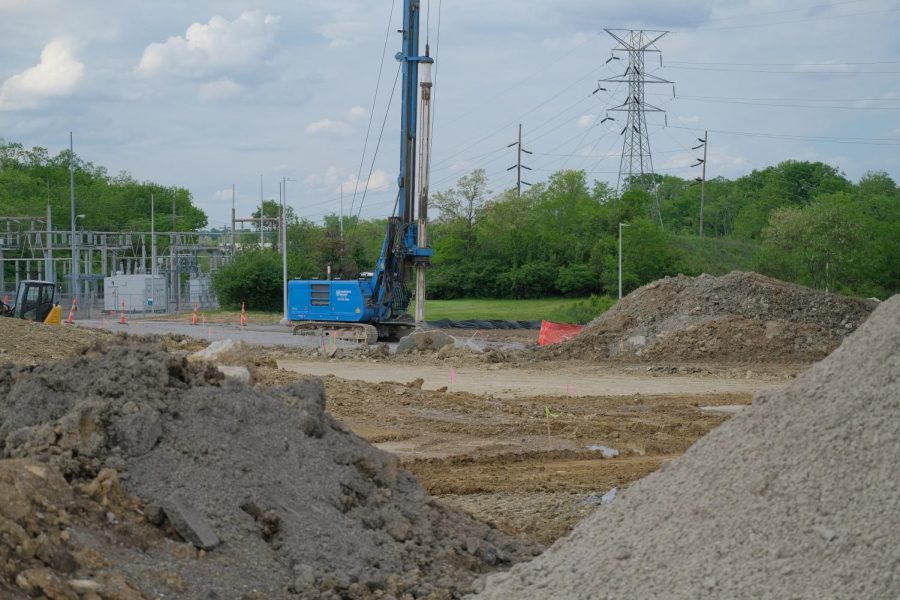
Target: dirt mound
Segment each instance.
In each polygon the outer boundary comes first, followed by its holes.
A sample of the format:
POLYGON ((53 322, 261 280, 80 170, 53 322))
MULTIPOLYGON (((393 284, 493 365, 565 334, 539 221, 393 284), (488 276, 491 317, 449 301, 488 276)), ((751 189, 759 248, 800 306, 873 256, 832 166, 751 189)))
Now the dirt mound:
POLYGON ((19 319, 3 318, 0 322, 0 363, 31 364, 59 359, 69 356, 74 348, 88 345, 98 340, 108 339, 115 335, 107 331, 66 325, 57 326, 31 322, 19 319))
POLYGON ((783 389, 758 394, 752 406, 700 440, 687 453, 631 487, 609 506, 599 510, 541 557, 492 579, 480 598, 750 598, 900 598, 900 578, 896 576, 900 541, 900 465, 900 295, 885 302, 839 349, 783 389))
POLYGON ((519 544, 492 528, 434 502, 393 456, 372 447, 324 412, 324 392, 320 382, 299 382, 283 388, 255 388, 225 379, 213 366, 164 351, 164 346, 130 338, 95 345, 72 359, 47 366, 0 369, 0 455, 36 459, 59 469, 70 480, 89 479, 107 468, 117 469, 127 490, 147 505, 146 513, 154 522, 183 531, 184 521, 193 522, 200 538, 221 540, 202 561, 170 562, 148 552, 153 560, 126 555, 119 568, 150 597, 165 592, 156 573, 161 569, 172 572, 185 583, 181 597, 239 597, 246 593, 278 598, 292 592, 307 597, 397 598, 452 597, 470 590, 477 575, 522 559, 519 544), (212 536, 203 535, 206 524, 212 536))
POLYGON ((667 361, 703 360, 751 362, 812 361, 825 357, 850 333, 863 322, 877 305, 876 301, 846 297, 787 283, 753 273, 734 272, 720 277, 708 276, 666 278, 639 288, 620 301, 611 309, 588 324, 579 336, 567 342, 543 350, 544 356, 598 360, 607 359, 667 361))

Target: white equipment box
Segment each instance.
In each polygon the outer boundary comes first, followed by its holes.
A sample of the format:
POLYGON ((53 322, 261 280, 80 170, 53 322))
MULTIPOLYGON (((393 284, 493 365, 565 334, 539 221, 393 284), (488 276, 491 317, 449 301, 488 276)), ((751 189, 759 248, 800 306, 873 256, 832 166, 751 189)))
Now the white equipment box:
POLYGON ((166 311, 168 304, 168 289, 166 277, 143 274, 131 275, 118 274, 114 276, 104 278, 104 310, 120 311, 124 305, 125 312, 166 311))

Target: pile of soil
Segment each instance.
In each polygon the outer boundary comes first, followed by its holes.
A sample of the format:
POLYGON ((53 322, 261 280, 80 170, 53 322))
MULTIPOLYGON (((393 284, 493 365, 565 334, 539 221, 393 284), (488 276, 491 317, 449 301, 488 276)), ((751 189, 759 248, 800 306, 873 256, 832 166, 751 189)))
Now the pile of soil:
POLYGON ((782 389, 758 394, 753 405, 699 441, 688 452, 626 490, 612 505, 601 508, 542 556, 490 579, 480 599, 538 598, 900 598, 900 465, 900 295, 883 303, 839 349, 782 389))
POLYGON ((109 339, 115 335, 108 331, 68 325, 49 325, 11 318, 1 318, 0 323, 0 363, 31 364, 64 358, 70 355, 73 349, 90 344, 99 340, 109 339))
POLYGON ((712 360, 719 362, 810 362, 824 358, 864 321, 877 305, 877 301, 842 296, 780 281, 754 273, 734 272, 720 277, 709 276, 665 278, 640 288, 621 300, 611 309, 588 324, 580 335, 569 341, 543 349, 544 356, 596 360, 613 359, 682 362, 712 360))
POLYGON ((317 380, 276 388, 259 388, 225 379, 214 366, 165 351, 163 344, 124 338, 94 345, 73 358, 50 365, 0 368, 0 457, 36 460, 60 471, 69 481, 87 481, 107 469, 116 470, 126 490, 142 501, 148 520, 190 539, 181 520, 200 525, 189 527, 208 551, 203 560, 179 561, 159 547, 104 557, 126 575, 129 582, 150 597, 171 593, 157 573, 171 572, 183 582, 182 597, 282 597, 289 594, 319 598, 450 598, 470 591, 477 576, 521 560, 531 551, 496 529, 434 501, 392 455, 373 448, 326 413, 323 387, 317 380))

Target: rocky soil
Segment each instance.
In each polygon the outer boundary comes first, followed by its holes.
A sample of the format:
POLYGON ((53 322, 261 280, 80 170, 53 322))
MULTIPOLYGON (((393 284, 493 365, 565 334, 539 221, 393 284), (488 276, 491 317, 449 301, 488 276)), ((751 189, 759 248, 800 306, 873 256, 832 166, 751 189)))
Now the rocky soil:
POLYGON ((478 599, 623 598, 900 598, 900 465, 900 295, 882 304, 861 327, 832 354, 780 390, 759 393, 752 406, 707 435, 684 454, 626 490, 619 498, 596 512, 537 559, 492 578, 478 599))
POLYGON ((877 301, 846 297, 787 283, 753 273, 734 272, 720 277, 709 276, 665 278, 642 287, 625 297, 611 309, 587 325, 581 334, 572 340, 542 350, 543 358, 603 360, 611 359, 677 363, 687 361, 755 363, 766 362, 812 362, 825 357, 862 323, 877 305, 877 301))
MULTIPOLYGON (((391 454, 375 449, 324 412, 325 400, 321 382, 299 382, 282 388, 256 388, 229 380, 206 362, 192 363, 159 345, 140 340, 123 339, 91 346, 73 359, 34 367, 6 367, 0 371, 0 453, 5 457, 38 461, 75 483, 86 482, 114 469, 128 493, 136 496, 148 521, 159 525, 173 544, 186 539, 205 551, 204 559, 187 562, 174 559, 162 546, 106 558, 133 586, 149 597, 172 592, 157 574, 169 571, 184 584, 179 597, 258 597, 391 598, 451 598, 469 591, 478 575, 524 559, 532 550, 493 528, 433 500, 391 454)), ((16 580, 27 564, 15 563, 3 585, 25 589, 16 580)))

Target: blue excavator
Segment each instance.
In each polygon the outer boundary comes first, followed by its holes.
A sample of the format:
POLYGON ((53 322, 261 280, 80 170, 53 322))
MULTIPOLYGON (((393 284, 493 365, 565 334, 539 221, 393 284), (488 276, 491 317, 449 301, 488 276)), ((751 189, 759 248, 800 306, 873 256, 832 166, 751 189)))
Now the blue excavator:
POLYGON ((402 74, 400 168, 394 213, 389 219, 379 259, 372 273, 367 273, 355 280, 290 280, 287 285, 288 317, 296 334, 323 333, 339 338, 352 339, 370 344, 382 339, 397 339, 411 330, 424 319, 424 275, 434 251, 427 244, 427 212, 431 113, 431 69, 433 62, 427 44, 424 56, 419 54, 420 0, 404 0, 404 10, 401 51, 396 54, 396 59, 401 62, 402 74), (411 298, 408 281, 414 270, 416 277, 416 314, 414 320, 407 312, 411 298))

